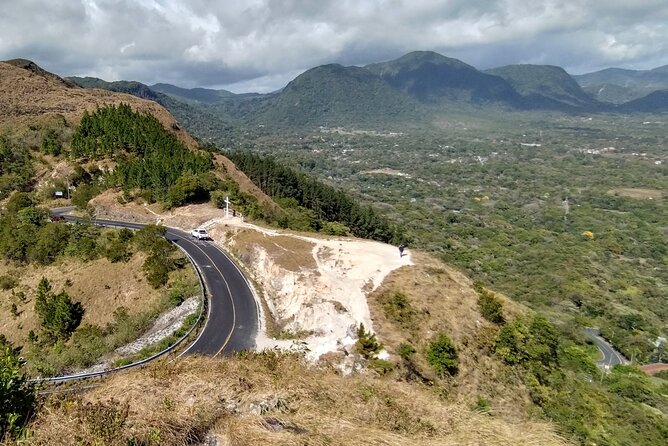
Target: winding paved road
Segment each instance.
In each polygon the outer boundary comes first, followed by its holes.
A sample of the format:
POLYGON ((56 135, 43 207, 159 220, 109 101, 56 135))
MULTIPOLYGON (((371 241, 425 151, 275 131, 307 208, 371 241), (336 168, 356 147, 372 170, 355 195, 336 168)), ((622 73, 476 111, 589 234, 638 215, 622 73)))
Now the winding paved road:
POLYGON ((628 364, 629 362, 622 354, 615 350, 613 346, 600 336, 600 330, 596 328, 585 328, 585 334, 597 347, 603 353, 603 359, 597 363, 601 367, 606 367, 610 368, 620 364, 628 364))
MULTIPOLYGON (((166 237, 169 241, 181 247, 192 259, 203 276, 208 300, 208 315, 204 327, 195 341, 185 350, 183 354, 199 354, 213 357, 238 351, 252 349, 258 329, 258 310, 256 301, 248 283, 236 264, 215 244, 207 241, 193 239, 186 232, 172 228, 167 228, 166 237)), ((123 227, 137 230, 146 226, 142 224, 96 219, 92 222, 97 225, 111 227, 123 227)), ((51 209, 52 214, 62 216, 71 221, 76 221, 78 218, 66 215, 72 208, 51 209)))

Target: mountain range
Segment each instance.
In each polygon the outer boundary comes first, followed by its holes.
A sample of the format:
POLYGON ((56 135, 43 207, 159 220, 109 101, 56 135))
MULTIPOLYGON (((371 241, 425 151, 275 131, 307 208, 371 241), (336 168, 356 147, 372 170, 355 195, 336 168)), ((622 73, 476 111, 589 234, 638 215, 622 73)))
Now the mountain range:
POLYGON ((279 91, 267 94, 236 94, 229 91, 200 88, 188 89, 161 83, 149 86, 136 82, 124 81, 108 83, 97 78, 67 78, 80 86, 110 89, 157 101, 167 108, 181 120, 195 114, 202 114, 225 125, 233 123, 290 126, 419 121, 436 113, 462 109, 494 107, 510 110, 548 110, 569 113, 607 112, 624 113, 640 112, 645 113, 668 111, 668 66, 645 71, 612 69, 576 76, 569 75, 563 68, 549 65, 511 65, 482 71, 461 61, 428 51, 414 51, 394 60, 360 67, 331 64, 312 68, 299 75, 279 91))
POLYGON ((616 68, 610 68, 586 74, 572 76, 584 90, 599 100, 619 104, 639 99, 656 91, 668 90, 668 65, 649 70, 632 70, 616 68))

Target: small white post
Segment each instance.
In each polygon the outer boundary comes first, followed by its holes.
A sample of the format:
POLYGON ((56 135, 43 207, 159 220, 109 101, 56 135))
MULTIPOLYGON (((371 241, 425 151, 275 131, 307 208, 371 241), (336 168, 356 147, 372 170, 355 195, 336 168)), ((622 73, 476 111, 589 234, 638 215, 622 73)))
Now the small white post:
POLYGON ((230 201, 228 196, 226 196, 225 201, 224 201, 226 205, 225 208, 225 217, 228 218, 229 216, 229 207, 230 201))

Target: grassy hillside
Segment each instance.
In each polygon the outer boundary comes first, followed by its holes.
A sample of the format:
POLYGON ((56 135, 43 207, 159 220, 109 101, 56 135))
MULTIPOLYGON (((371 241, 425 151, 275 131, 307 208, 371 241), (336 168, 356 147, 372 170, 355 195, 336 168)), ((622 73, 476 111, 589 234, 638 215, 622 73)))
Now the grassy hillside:
POLYGON ((470 444, 505 445, 560 445, 565 444, 545 423, 529 422, 518 425, 444 401, 428 388, 362 374, 344 378, 332 369, 308 367, 296 356, 268 352, 261 354, 248 354, 223 360, 189 359, 151 367, 112 378, 87 395, 51 401, 38 417, 31 443, 37 445, 66 445, 71 437, 108 445, 145 444, 178 445, 208 441, 233 446, 319 444, 384 445, 413 444, 417 445, 470 444))
POLYGON ((357 358, 356 362, 367 368, 342 377, 334 356, 317 366, 305 364, 298 354, 247 353, 224 359, 185 359, 115 376, 80 395, 51 397, 31 426, 33 444, 63 444, 59 438, 77 437, 106 444, 125 444, 132 441, 167 445, 218 440, 224 444, 318 444, 323 442, 361 444, 570 444, 662 444, 668 436, 665 426, 666 397, 660 394, 668 383, 661 380, 649 381, 630 366, 601 377, 590 356, 590 350, 563 337, 554 326, 504 297, 491 293, 491 299, 500 303, 502 321, 491 322, 479 302, 489 291, 473 285, 467 277, 431 257, 413 251, 416 264, 394 271, 369 298, 376 333, 391 356, 386 360, 357 358), (429 352, 433 344, 445 334, 456 350, 456 369, 441 374, 429 352), (543 417, 557 421, 559 433, 543 421, 543 417))
POLYGON ((56 126, 74 128, 86 111, 91 111, 106 105, 129 104, 133 110, 152 115, 189 147, 193 148, 197 145, 190 135, 181 128, 169 112, 155 102, 140 99, 133 95, 116 93, 105 90, 92 90, 80 88, 75 85, 41 69, 32 63, 16 66, 6 62, 0 62, 0 126, 2 133, 20 134, 30 127, 41 127, 53 122, 56 126))
MULTIPOLYGON (((117 376, 79 397, 51 400, 32 426, 36 444, 58 443, 57 432, 111 444, 124 444, 130 440, 141 441, 150 438, 158 444, 180 444, 186 436, 199 443, 210 437, 229 444, 292 444, 324 442, 362 444, 458 444, 469 442, 491 444, 567 444, 547 424, 532 413, 533 404, 526 387, 492 350, 496 328, 481 317, 477 304, 478 295, 467 278, 429 256, 413 253, 418 265, 405 267, 392 274, 370 298, 375 328, 391 354, 388 360, 368 359, 354 352, 356 367, 350 376, 341 376, 336 355, 329 355, 318 365, 308 364, 297 354, 282 354, 270 351, 262 354, 243 354, 221 360, 186 360, 154 366, 147 370, 117 376), (443 333, 450 335, 458 354, 458 371, 451 375, 437 373, 429 363, 427 352, 431 343, 443 333), (118 420, 109 431, 97 432, 94 420, 85 416, 88 409, 118 420), (60 410, 60 406, 81 408, 74 411, 60 410), (410 343, 412 350, 402 347, 402 343, 410 343), (150 391, 158 385, 161 392, 150 391)), ((301 244, 283 241, 279 250, 267 252, 273 258, 287 260, 297 271, 309 261, 309 256, 295 254, 304 248, 301 244)), ((231 235, 237 248, 254 250, 252 239, 240 234, 231 235)), ((503 314, 508 318, 526 311, 504 300, 503 314)), ((288 240, 293 236, 287 232, 281 239, 288 240)))

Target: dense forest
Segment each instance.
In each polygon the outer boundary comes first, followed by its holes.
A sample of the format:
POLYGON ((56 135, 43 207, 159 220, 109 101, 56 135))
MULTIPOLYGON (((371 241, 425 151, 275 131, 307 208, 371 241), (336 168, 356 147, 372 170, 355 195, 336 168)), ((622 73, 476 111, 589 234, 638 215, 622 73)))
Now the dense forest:
POLYGON ((368 238, 385 242, 396 242, 402 239, 401 233, 386 220, 370 207, 357 204, 351 197, 344 192, 327 185, 313 177, 309 176, 277 162, 269 157, 264 157, 248 152, 237 151, 226 154, 254 183, 270 196, 283 199, 295 199, 298 205, 313 211, 317 219, 342 223, 349 228, 353 235, 364 238, 368 238))
POLYGON ((189 199, 208 199, 208 192, 198 179, 199 175, 212 171, 213 163, 209 153, 195 153, 189 150, 153 116, 132 111, 129 105, 122 104, 117 106, 102 107, 91 114, 85 113, 77 130, 73 137, 71 147, 71 156, 75 158, 87 157, 91 159, 110 158, 119 163, 107 180, 114 186, 121 187, 126 190, 138 188, 148 192, 151 199, 164 202, 170 206, 179 206, 189 199))
POLYGON ((31 157, 29 152, 21 148, 17 147, 10 141, 0 135, 0 199, 6 198, 12 190, 26 190, 31 182, 34 171, 31 162, 31 157))

